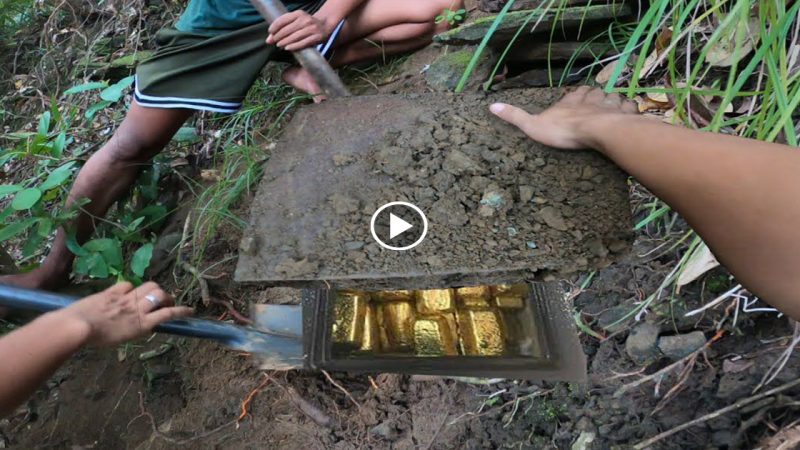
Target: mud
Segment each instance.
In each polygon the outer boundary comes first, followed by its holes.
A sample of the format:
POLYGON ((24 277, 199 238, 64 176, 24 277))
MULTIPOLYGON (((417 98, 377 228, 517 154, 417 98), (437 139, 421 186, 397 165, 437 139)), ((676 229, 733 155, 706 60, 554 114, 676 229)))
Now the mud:
POLYGON ((556 90, 520 90, 487 96, 414 95, 361 97, 335 101, 301 110, 289 126, 272 157, 252 209, 251 224, 237 269, 237 281, 283 283, 323 280, 345 286, 385 288, 424 288, 476 283, 515 282, 524 279, 547 279, 581 270, 606 266, 626 252, 632 234, 625 176, 606 159, 590 151, 563 152, 535 144, 517 130, 490 115, 488 105, 495 101, 515 103, 535 112, 555 102, 562 93, 556 90), (376 208, 391 201, 408 201, 425 211, 429 221, 429 233, 422 245, 401 253, 383 249, 370 237, 369 222, 376 208))

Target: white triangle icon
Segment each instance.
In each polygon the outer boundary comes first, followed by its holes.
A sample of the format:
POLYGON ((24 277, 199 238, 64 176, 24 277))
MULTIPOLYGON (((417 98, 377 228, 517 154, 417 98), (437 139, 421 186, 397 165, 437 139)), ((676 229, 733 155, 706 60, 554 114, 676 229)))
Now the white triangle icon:
POLYGON ((389 238, 392 239, 410 229, 413 228, 413 225, 391 213, 390 214, 390 224, 389 228, 390 234, 389 238))

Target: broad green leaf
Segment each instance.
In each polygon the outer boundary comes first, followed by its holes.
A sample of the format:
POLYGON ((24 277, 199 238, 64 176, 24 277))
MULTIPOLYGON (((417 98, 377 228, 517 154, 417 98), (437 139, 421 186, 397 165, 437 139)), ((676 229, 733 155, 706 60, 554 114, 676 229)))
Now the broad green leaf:
POLYGON ((71 95, 87 91, 101 89, 106 88, 109 84, 106 82, 89 82, 74 86, 64 91, 64 95, 71 95))
POLYGON ((101 238, 92 240, 84 244, 83 248, 88 251, 101 253, 105 261, 109 266, 116 267, 122 267, 123 263, 121 247, 119 241, 115 239, 105 238, 101 238))
POLYGON ((0 229, 0 242, 5 241, 9 239, 14 237, 23 232, 36 223, 39 220, 36 218, 31 218, 15 222, 8 225, 0 229))
POLYGON ((1 213, 0 211, 0 224, 1 224, 7 220, 11 215, 15 213, 15 211, 11 206, 7 206, 1 213))
POLYGON ((99 238, 86 242, 83 246, 84 249, 90 252, 102 252, 106 251, 110 249, 114 246, 114 240, 109 238, 99 238))
POLYGON ((86 111, 84 115, 87 120, 92 120, 95 115, 100 111, 112 104, 114 102, 108 101, 103 101, 96 103, 89 107, 86 111))
POLYGON ((125 90, 130 87, 133 82, 134 82, 135 76, 129 76, 110 86, 103 90, 100 95, 101 99, 107 101, 111 102, 115 102, 119 101, 122 97, 125 90))
POLYGON ((18 211, 30 209, 32 207, 38 202, 42 195, 42 191, 37 188, 27 188, 17 193, 11 204, 12 208, 18 211))
POLYGON ((37 253, 42 247, 43 241, 44 243, 44 238, 37 233, 30 233, 28 237, 21 250, 23 257, 29 257, 37 253))
MULTIPOLYGON (((79 257, 87 257, 90 253, 85 249, 77 242, 76 237, 74 233, 67 233, 65 242, 68 249, 74 254, 79 257)), ((87 272, 79 272, 84 274, 87 272)))
POLYGON ((51 118, 51 114, 48 110, 47 112, 43 113, 40 119, 37 132, 41 136, 45 136, 49 133, 51 118))
POLYGON ((48 237, 53 229, 54 223, 51 219, 47 218, 43 218, 39 220, 39 225, 37 230, 37 234, 42 237, 48 237))
POLYGON ((61 157, 66 146, 66 140, 67 140, 65 132, 61 132, 51 144, 51 155, 57 158, 61 157))
POLYGON ((42 191, 47 191, 55 188, 63 184, 67 180, 69 179, 72 173, 71 169, 75 165, 74 161, 65 164, 52 171, 47 178, 39 187, 42 191))
POLYGON ((88 257, 87 266, 88 264, 88 272, 89 276, 96 278, 105 278, 109 276, 109 272, 107 263, 103 256, 98 253, 94 253, 88 257))
POLYGON ((76 274, 83 275, 88 275, 89 271, 89 267, 88 264, 89 260, 89 256, 82 256, 77 258, 76 259, 73 268, 76 274))
POLYGON ((125 230, 128 232, 135 232, 141 224, 141 223, 147 218, 143 216, 137 218, 127 225, 125 226, 125 230))
POLYGON ((201 139, 198 135, 195 128, 191 126, 182 127, 177 131, 172 140, 179 143, 190 144, 196 143, 201 141, 201 139))
POLYGON ((23 189, 23 187, 18 185, 0 185, 0 196, 8 195, 14 193, 15 193, 23 189))
POLYGON ((149 267, 154 247, 152 243, 148 243, 139 248, 132 257, 131 264, 131 271, 139 277, 143 276, 146 269, 149 267))
POLYGON ((148 220, 148 222, 156 222, 166 217, 168 212, 166 207, 162 205, 158 204, 153 204, 145 207, 135 213, 134 212, 134 217, 146 217, 148 220))

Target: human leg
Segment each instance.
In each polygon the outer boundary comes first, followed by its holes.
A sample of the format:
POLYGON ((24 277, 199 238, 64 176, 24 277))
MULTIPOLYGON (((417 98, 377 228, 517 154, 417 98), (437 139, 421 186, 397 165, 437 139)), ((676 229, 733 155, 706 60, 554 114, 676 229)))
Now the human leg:
MULTIPOLYGON (((446 22, 435 24, 435 17, 441 14, 444 9, 456 10, 463 7, 463 0, 412 0, 400 2, 393 0, 368 0, 348 17, 340 35, 334 45, 335 52, 330 64, 335 67, 365 61, 416 50, 429 44, 435 34, 446 30, 451 26, 446 22)), ((316 95, 322 91, 307 71, 299 67, 291 67, 284 72, 284 81, 301 91, 316 95)))

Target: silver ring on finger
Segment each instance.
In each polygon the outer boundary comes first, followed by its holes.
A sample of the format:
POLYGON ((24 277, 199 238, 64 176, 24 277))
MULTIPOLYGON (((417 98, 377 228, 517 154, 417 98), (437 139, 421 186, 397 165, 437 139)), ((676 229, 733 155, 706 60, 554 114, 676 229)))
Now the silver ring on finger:
POLYGON ((147 294, 144 298, 152 305, 154 309, 158 308, 160 305, 160 300, 153 294, 147 294))

